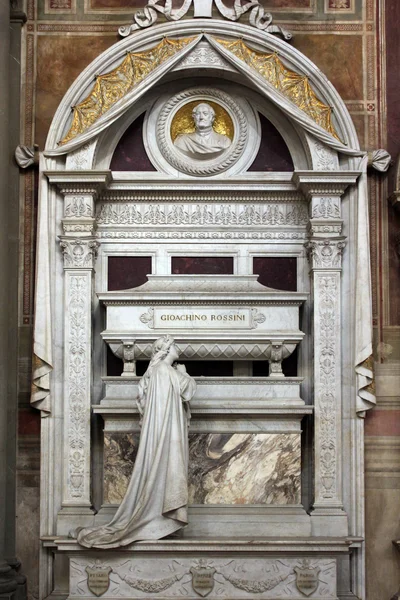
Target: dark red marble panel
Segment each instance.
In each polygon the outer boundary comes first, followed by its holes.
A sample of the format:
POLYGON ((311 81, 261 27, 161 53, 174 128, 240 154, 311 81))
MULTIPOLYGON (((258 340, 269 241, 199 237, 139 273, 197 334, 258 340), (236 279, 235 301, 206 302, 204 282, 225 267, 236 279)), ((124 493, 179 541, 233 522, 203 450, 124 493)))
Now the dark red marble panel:
POLYGON ((117 145, 109 168, 114 171, 153 171, 157 170, 153 166, 148 157, 144 146, 142 133, 144 117, 144 113, 134 121, 127 129, 117 145))
POLYGON ((253 257, 253 273, 259 275, 258 280, 262 285, 276 289, 287 291, 297 291, 297 259, 294 257, 253 257))
POLYGON ((176 274, 233 274, 234 263, 233 262, 233 257, 172 257, 171 273, 176 274))
POLYGON ((270 121, 260 114, 261 129, 262 135, 261 144, 257 156, 248 171, 281 171, 285 172, 294 170, 293 162, 288 148, 282 136, 270 121))
POLYGON ((140 286, 148 280, 147 275, 152 273, 152 265, 150 256, 110 256, 108 259, 108 290, 113 291, 134 288, 140 286))

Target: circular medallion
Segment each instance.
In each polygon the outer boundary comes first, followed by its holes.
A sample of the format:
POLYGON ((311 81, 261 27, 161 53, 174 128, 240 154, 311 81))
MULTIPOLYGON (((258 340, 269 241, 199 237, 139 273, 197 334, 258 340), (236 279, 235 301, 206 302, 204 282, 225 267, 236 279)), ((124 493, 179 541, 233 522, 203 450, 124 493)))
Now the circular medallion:
POLYGON ((258 120, 251 108, 245 100, 234 98, 221 90, 213 88, 193 88, 181 92, 168 99, 159 99, 152 108, 146 118, 145 131, 145 144, 157 167, 167 164, 175 170, 193 176, 213 176, 229 170, 239 162, 243 164, 254 158, 258 145, 254 143, 254 135, 249 147, 249 118, 253 131, 257 130, 258 120), (150 134, 152 125, 156 127, 156 136, 150 134), (245 153, 248 157, 243 161, 245 153))
MULTIPOLYGON (((202 103, 200 100, 188 102, 177 111, 172 119, 170 134, 173 143, 179 135, 186 135, 196 133, 196 127, 193 115, 193 111, 198 105, 202 103)), ((214 111, 215 115, 215 119, 212 126, 213 130, 219 134, 227 136, 232 141, 234 137, 234 126, 232 118, 226 110, 219 104, 211 101, 207 103, 214 111)))

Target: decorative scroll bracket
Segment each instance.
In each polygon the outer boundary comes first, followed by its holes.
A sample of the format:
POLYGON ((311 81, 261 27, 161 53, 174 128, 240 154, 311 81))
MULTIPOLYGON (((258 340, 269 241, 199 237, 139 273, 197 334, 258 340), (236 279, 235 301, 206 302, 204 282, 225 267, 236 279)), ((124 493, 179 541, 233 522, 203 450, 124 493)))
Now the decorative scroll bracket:
POLYGON ((267 33, 280 35, 285 41, 291 40, 292 34, 284 28, 272 24, 272 14, 265 12, 264 8, 258 0, 251 0, 242 4, 242 0, 236 0, 233 6, 229 8, 220 0, 185 0, 180 8, 173 9, 171 3, 167 0, 149 0, 147 5, 141 10, 136 11, 133 16, 134 23, 129 26, 123 26, 118 29, 119 33, 123 38, 137 30, 149 27, 156 23, 158 19, 158 14, 162 14, 168 21, 177 21, 181 19, 186 15, 193 4, 194 18, 212 18, 213 3, 220 14, 225 18, 231 21, 238 21, 243 14, 249 12, 249 21, 250 25, 267 33))

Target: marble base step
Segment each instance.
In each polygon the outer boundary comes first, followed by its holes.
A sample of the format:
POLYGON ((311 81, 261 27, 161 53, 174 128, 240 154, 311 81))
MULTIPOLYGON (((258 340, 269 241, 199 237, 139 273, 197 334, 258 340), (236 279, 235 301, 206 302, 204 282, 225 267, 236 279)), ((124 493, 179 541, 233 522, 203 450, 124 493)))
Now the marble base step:
POLYGON ((337 557, 348 553, 352 542, 349 538, 281 538, 204 539, 168 539, 146 542, 139 542, 117 550, 86 549, 78 545, 74 539, 56 538, 43 540, 44 545, 59 553, 67 555, 69 560, 69 599, 90 599, 100 596, 106 600, 113 600, 117 598, 171 600, 175 598, 183 598, 194 600, 207 596, 210 600, 224 598, 232 600, 248 600, 256 598, 263 600, 276 600, 282 598, 297 600, 307 597, 317 600, 337 600, 337 557))

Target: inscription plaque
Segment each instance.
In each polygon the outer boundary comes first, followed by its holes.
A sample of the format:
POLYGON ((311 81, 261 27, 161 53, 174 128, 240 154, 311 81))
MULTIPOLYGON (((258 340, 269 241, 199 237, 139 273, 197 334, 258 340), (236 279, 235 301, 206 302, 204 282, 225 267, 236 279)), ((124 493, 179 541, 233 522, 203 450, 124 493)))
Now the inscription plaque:
POLYGON ((302 567, 295 567, 294 570, 296 574, 296 585, 299 591, 307 597, 314 593, 317 589, 319 584, 319 580, 318 576, 320 571, 320 568, 311 567, 307 561, 304 561, 302 567))
POLYGON ((192 567, 190 571, 192 575, 192 586, 195 592, 201 596, 205 597, 213 590, 214 586, 214 574, 216 571, 216 569, 209 567, 200 567, 192 567))
POLYGON ((259 324, 265 322, 265 315, 252 308, 234 308, 230 309, 206 308, 197 308, 171 307, 163 308, 155 307, 140 316, 141 322, 146 323, 149 328, 160 329, 220 329, 226 325, 230 329, 254 329, 259 324))
POLYGON ((87 582, 88 587, 91 592, 98 597, 104 594, 108 589, 110 585, 110 572, 112 572, 112 567, 103 567, 96 565, 91 567, 87 566, 85 569, 88 575, 87 582))

